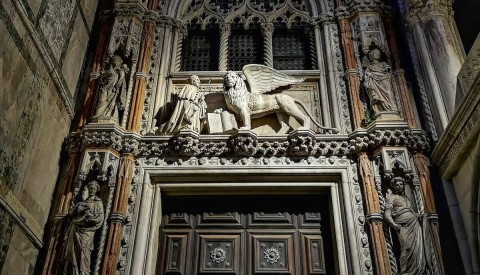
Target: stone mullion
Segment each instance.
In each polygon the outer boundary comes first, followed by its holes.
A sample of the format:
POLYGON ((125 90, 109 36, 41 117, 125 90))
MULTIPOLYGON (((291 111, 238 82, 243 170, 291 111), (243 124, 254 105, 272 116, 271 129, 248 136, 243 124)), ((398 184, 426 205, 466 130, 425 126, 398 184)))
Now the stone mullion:
POLYGON ((46 254, 45 256, 41 273, 45 275, 50 274, 55 274, 59 266, 58 264, 61 260, 63 255, 64 245, 63 240, 67 233, 66 230, 68 226, 64 218, 68 213, 68 211, 72 197, 72 188, 76 172, 79 166, 80 157, 78 153, 72 152, 69 157, 66 170, 62 180, 63 192, 62 192, 55 216, 49 228, 49 234, 45 243, 44 250, 46 254))
POLYGON ((361 152, 359 155, 360 175, 362 179, 362 191, 364 195, 364 199, 366 206, 366 214, 370 237, 372 244, 372 251, 374 255, 374 260, 377 274, 391 274, 390 260, 383 228, 383 222, 379 199, 375 184, 375 175, 372 164, 366 152, 361 152))
POLYGON ((103 259, 100 274, 105 275, 115 274, 117 269, 117 263, 120 250, 122 235, 123 234, 124 218, 126 213, 128 194, 133 175, 134 165, 134 159, 133 154, 123 154, 120 159, 118 172, 112 204, 112 208, 110 216, 108 219, 108 233, 107 233, 103 259))
POLYGON ((183 31, 179 30, 177 30, 176 41, 176 49, 175 62, 175 66, 174 70, 176 71, 180 71, 182 68, 182 55, 184 44, 185 34, 183 31))
POLYGON ((319 66, 318 65, 318 58, 316 42, 316 37, 319 33, 319 27, 318 25, 316 26, 312 26, 308 29, 307 34, 310 52, 310 62, 313 70, 317 70, 319 66))
POLYGON ((272 23, 267 23, 262 26, 263 44, 263 59, 264 65, 271 67, 273 67, 273 34, 274 28, 272 23))
POLYGON ((434 197, 432 188, 430 180, 430 176, 427 159, 422 153, 418 152, 413 155, 413 160, 416 168, 419 173, 420 183, 420 188, 422 195, 424 207, 424 210, 427 215, 428 220, 430 225, 430 234, 431 234, 436 256, 438 270, 438 274, 441 275, 445 274, 443 265, 441 248, 439 231, 438 222, 438 218, 434 201, 434 197))
POLYGON ((355 129, 360 127, 362 120, 364 116, 363 111, 363 105, 360 99, 360 81, 356 63, 355 54, 352 36, 350 28, 349 21, 347 18, 339 18, 339 24, 341 35, 341 40, 343 48, 344 59, 346 68, 345 76, 350 93, 350 101, 352 112, 354 127, 355 129))
POLYGON ((393 25, 391 14, 387 14, 385 17, 385 29, 386 35, 388 39, 389 48, 392 55, 393 66, 394 70, 394 77, 396 82, 399 89, 400 97, 404 118, 409 126, 409 127, 413 128, 417 127, 414 114, 413 107, 413 102, 410 94, 408 88, 407 82, 405 76, 405 72, 401 66, 401 62, 397 45, 397 41, 393 25))
POLYGON ((228 41, 231 33, 231 29, 230 24, 223 24, 220 29, 220 40, 219 59, 219 63, 218 67, 219 71, 224 71, 228 70, 228 41))
POLYGON ((150 63, 150 57, 152 50, 152 42, 154 30, 154 23, 149 21, 144 23, 144 33, 142 41, 140 47, 139 55, 139 59, 137 65, 137 70, 135 78, 134 88, 132 96, 132 100, 130 106, 130 110, 126 127, 127 130, 131 130, 137 132, 139 131, 140 124, 142 112, 143 102, 145 94, 146 84, 146 79, 150 63))
POLYGON ((97 79, 101 72, 102 65, 102 61, 107 44, 108 39, 110 35, 112 27, 112 23, 102 22, 93 62, 92 69, 90 75, 90 79, 88 87, 86 93, 78 125, 78 129, 84 126, 92 116, 95 102, 95 91, 97 79))

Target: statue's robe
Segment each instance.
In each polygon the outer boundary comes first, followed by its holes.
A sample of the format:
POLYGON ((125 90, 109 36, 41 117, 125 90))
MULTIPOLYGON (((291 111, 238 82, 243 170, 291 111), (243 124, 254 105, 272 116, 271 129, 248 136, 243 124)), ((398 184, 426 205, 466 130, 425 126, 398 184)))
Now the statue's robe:
POLYGON ((393 96, 393 90, 391 80, 391 76, 388 70, 388 65, 383 62, 376 64, 371 64, 365 71, 365 76, 364 85, 367 91, 372 107, 376 114, 386 111, 391 111, 395 110, 395 106, 393 96))
POLYGON ((91 270, 92 252, 94 248, 94 240, 95 232, 102 226, 104 219, 104 211, 103 204, 100 198, 97 197, 78 203, 75 207, 72 214, 73 219, 70 227, 68 240, 66 248, 66 255, 67 263, 65 269, 65 274, 80 275, 91 275, 91 270), (87 210, 79 211, 79 206, 80 206, 87 210))
POLYGON ((161 132, 167 134, 174 134, 185 128, 188 128, 197 132, 200 133, 202 129, 207 107, 202 95, 199 92, 197 87, 193 85, 187 84, 178 94, 175 101, 175 105, 171 116, 168 122, 167 122, 161 126, 161 132))

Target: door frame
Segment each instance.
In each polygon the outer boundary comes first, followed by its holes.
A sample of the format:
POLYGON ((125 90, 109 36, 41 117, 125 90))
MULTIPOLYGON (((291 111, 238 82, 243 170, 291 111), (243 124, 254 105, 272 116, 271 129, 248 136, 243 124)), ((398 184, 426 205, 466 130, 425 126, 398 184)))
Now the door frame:
POLYGON ((162 213, 161 204, 162 194, 174 195, 188 195, 249 194, 253 195, 276 194, 329 194, 329 201, 333 235, 332 242, 336 252, 335 259, 336 274, 342 275, 353 274, 372 274, 371 268, 370 251, 368 245, 368 238, 364 229, 365 218, 362 199, 358 186, 358 177, 356 173, 356 164, 349 160, 344 162, 328 161, 323 165, 295 164, 287 166, 282 165, 276 166, 203 166, 154 165, 137 160, 135 171, 137 179, 139 197, 136 201, 134 213, 131 223, 133 225, 130 234, 131 243, 127 252, 125 274, 139 274, 152 275, 156 274, 157 255, 159 247, 159 231, 162 213))

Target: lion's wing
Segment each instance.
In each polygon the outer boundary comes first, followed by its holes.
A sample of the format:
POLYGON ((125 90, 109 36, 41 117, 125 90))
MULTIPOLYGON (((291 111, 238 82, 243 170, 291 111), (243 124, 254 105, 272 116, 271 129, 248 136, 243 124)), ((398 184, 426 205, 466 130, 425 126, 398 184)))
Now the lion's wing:
POLYGON ((296 77, 285 74, 278 71, 270 67, 262 65, 256 64, 244 65, 242 72, 245 76, 250 87, 250 92, 255 93, 264 93, 269 92, 279 87, 293 84, 303 82, 305 78, 296 77))

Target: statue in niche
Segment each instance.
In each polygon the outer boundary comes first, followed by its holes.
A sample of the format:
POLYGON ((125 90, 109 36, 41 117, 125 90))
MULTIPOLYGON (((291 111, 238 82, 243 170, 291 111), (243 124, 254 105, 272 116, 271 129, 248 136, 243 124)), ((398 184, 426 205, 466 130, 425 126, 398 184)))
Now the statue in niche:
POLYGON ((372 49, 365 51, 369 61, 369 64, 365 70, 364 75, 364 86, 367 92, 371 106, 375 114, 378 115, 383 112, 388 112, 397 111, 393 91, 391 69, 390 65, 383 61, 381 61, 382 57, 382 52, 376 46, 372 49))
POLYGON ((237 73, 230 71, 224 75, 224 95, 228 109, 236 115, 242 122, 240 129, 251 130, 251 118, 258 118, 272 113, 276 113, 281 126, 277 134, 284 134, 288 132, 290 128, 288 124, 288 116, 293 116, 304 128, 310 128, 308 117, 320 128, 326 131, 330 131, 337 133, 338 129, 325 127, 316 121, 313 116, 302 102, 287 95, 282 94, 268 95, 263 94, 269 92, 281 87, 301 82, 305 79, 286 75, 268 66, 254 64, 250 64, 243 67, 242 71, 248 81, 248 87, 242 78, 237 73), (306 115, 300 110, 297 104, 305 111, 306 115))
POLYGON ((199 90, 200 84, 199 76, 193 75, 189 79, 189 84, 185 85, 179 93, 173 95, 174 99, 174 105, 172 114, 169 120, 159 127, 155 127, 150 131, 155 133, 158 129, 162 134, 175 134, 184 129, 188 129, 200 133, 203 127, 205 120, 207 107, 204 96, 199 90))
POLYGON ((401 253, 400 256, 400 266, 401 270, 400 274, 405 275, 428 275, 427 263, 428 261, 424 237, 424 231, 419 220, 420 218, 418 214, 414 212, 411 202, 405 193, 405 180, 401 177, 396 177, 391 180, 391 185, 395 192, 389 189, 386 195, 386 203, 385 218, 388 224, 395 229, 399 240, 401 253))
POLYGON ((123 63, 123 59, 119 55, 114 55, 109 61, 106 66, 106 68, 99 77, 99 94, 95 117, 108 117, 118 121, 120 120, 119 113, 125 109, 127 94, 126 75, 129 70, 126 64, 123 63))
POLYGON ((85 275, 91 274, 91 268, 92 252, 94 248, 94 237, 95 233, 102 225, 104 221, 104 209, 102 201, 96 194, 100 189, 100 185, 95 181, 91 181, 83 188, 81 196, 82 200, 74 205, 69 214, 71 221, 66 249, 66 257, 67 261, 64 274, 85 275))

